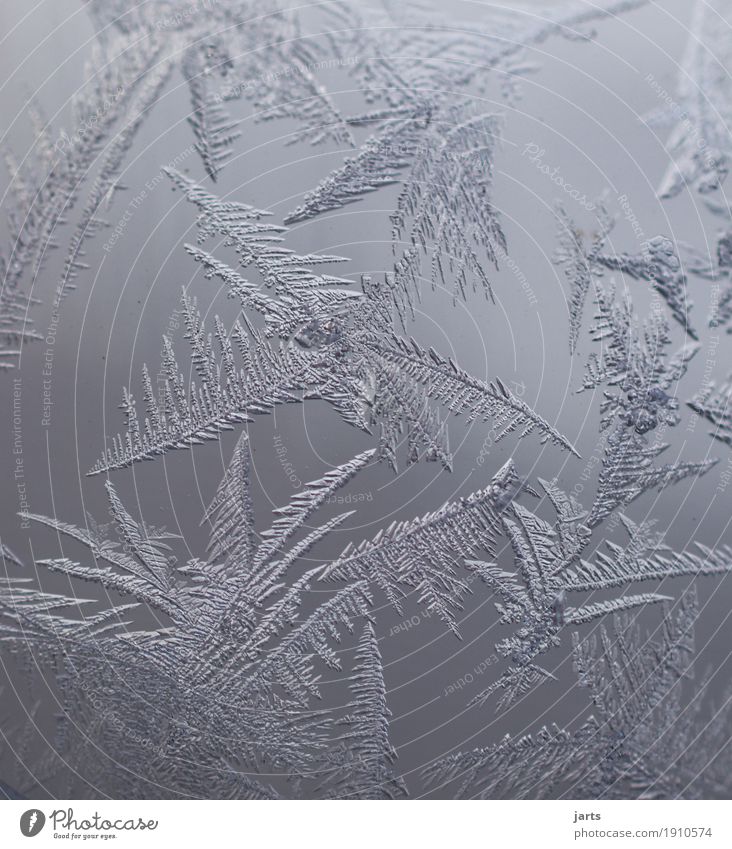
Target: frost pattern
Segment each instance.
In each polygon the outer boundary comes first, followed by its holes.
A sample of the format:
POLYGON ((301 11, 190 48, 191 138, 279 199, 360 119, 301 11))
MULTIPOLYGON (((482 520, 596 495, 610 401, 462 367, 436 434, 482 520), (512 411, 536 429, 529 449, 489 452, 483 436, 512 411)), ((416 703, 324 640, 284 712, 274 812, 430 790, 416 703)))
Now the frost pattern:
POLYGON ((732 377, 718 385, 711 381, 705 386, 688 402, 688 406, 697 414, 712 424, 714 428, 710 433, 713 438, 732 447, 732 377))
POLYGON ((619 271, 634 280, 645 281, 663 298, 675 319, 692 339, 697 339, 697 332, 690 326, 688 314, 693 305, 687 296, 687 277, 676 247, 670 239, 660 234, 643 242, 638 253, 607 253, 605 247, 615 222, 601 203, 598 208, 597 229, 589 246, 585 245, 581 230, 560 204, 556 211, 558 223, 558 246, 555 252, 555 262, 563 266, 570 288, 568 301, 570 353, 575 353, 581 330, 585 303, 589 294, 594 294, 606 270, 619 271))
POLYGON ((423 256, 429 253, 431 285, 452 285, 456 295, 480 287, 491 295, 491 284, 485 266, 505 254, 505 239, 491 199, 494 151, 500 133, 497 117, 468 103, 456 105, 450 93, 473 82, 480 70, 498 73, 508 85, 525 70, 517 56, 524 48, 556 34, 574 36, 587 22, 634 8, 643 2, 624 2, 591 9, 575 2, 540 9, 535 17, 515 8, 489 10, 490 25, 478 30, 470 21, 457 25, 425 9, 398 9, 386 3, 387 12, 369 10, 360 15, 351 4, 335 3, 330 11, 339 32, 340 55, 366 57, 355 63, 352 72, 368 106, 365 112, 344 119, 354 127, 369 127, 373 132, 357 152, 306 195, 302 203, 288 214, 285 223, 300 222, 353 203, 379 188, 398 182, 407 171, 392 218, 393 232, 395 300, 402 310, 413 309, 413 298, 419 298, 423 256), (428 25, 413 28, 414 13, 428 25), (451 62, 440 61, 449 46, 451 62), (394 18, 399 27, 389 26, 394 18))
POLYGON ((231 120, 210 88, 207 78, 216 73, 225 77, 233 64, 221 40, 217 38, 188 48, 182 62, 182 69, 190 90, 192 109, 192 114, 189 120, 196 138, 196 147, 202 159, 206 171, 210 178, 215 181, 223 163, 230 154, 233 143, 242 134, 236 129, 237 124, 231 120))
MULTIPOLYGON (((728 334, 732 332, 732 285, 730 281, 730 269, 732 265, 732 232, 727 224, 725 230, 718 234, 713 258, 708 252, 702 252, 689 245, 684 245, 685 259, 689 272, 713 284, 715 288, 708 317, 708 326, 712 328, 725 327, 728 334)), ((720 207, 715 207, 714 211, 721 216, 726 216, 726 210, 720 207)))
POLYGON ((448 502, 439 509, 409 521, 394 523, 371 539, 354 546, 350 544, 337 559, 326 566, 321 576, 323 580, 350 580, 367 579, 381 589, 387 599, 400 611, 402 600, 409 592, 415 593, 419 603, 424 604, 431 613, 435 613, 459 636, 456 614, 461 608, 461 598, 470 590, 466 578, 460 578, 456 568, 460 562, 478 550, 493 552, 499 527, 499 515, 522 486, 512 463, 508 463, 494 477, 489 486, 457 501, 448 502))
POLYGON ((70 240, 63 277, 51 288, 58 300, 74 287, 78 275, 84 268, 84 241, 108 224, 99 214, 118 186, 118 175, 122 160, 141 124, 146 110, 155 99, 171 68, 161 55, 160 38, 152 33, 149 38, 130 45, 125 38, 115 37, 96 44, 86 67, 86 84, 71 104, 71 126, 78 128, 71 136, 63 129, 54 143, 52 129, 37 105, 31 102, 28 113, 35 140, 29 155, 19 164, 9 150, 4 155, 11 182, 12 198, 9 205, 10 245, 0 263, 0 360, 4 367, 12 366, 20 353, 19 344, 41 338, 33 330, 27 310, 39 300, 25 293, 44 288, 38 285, 49 250, 59 246, 58 231, 77 203, 82 183, 100 155, 103 162, 92 184, 79 224, 70 240), (116 125, 119 129, 112 141, 106 141, 116 125))
MULTIPOLYGON (((438 50, 443 48, 445 22, 436 19, 415 38, 403 39, 392 26, 385 31, 395 54, 411 56, 412 77, 404 77, 383 58, 388 53, 366 24, 379 25, 410 21, 410 14, 387 4, 383 10, 366 12, 365 19, 349 5, 333 3, 323 12, 325 24, 340 20, 344 29, 342 43, 310 37, 297 10, 281 9, 275 1, 255 6, 242 0, 207 4, 197 13, 183 12, 175 0, 135 4, 122 0, 87 0, 85 8, 95 25, 96 38, 83 89, 74 99, 70 118, 71 136, 63 129, 58 140, 35 103, 27 110, 36 141, 31 156, 19 167, 10 153, 5 154, 15 196, 0 299, 0 362, 5 369, 15 364, 22 343, 36 339, 27 312, 47 252, 58 244, 69 214, 76 205, 98 156, 102 156, 103 166, 90 185, 82 215, 69 240, 64 276, 53 289, 57 299, 73 288, 86 267, 85 242, 110 224, 104 216, 119 188, 125 157, 146 118, 153 110, 176 68, 187 81, 191 99, 190 125, 207 174, 215 180, 239 135, 238 122, 230 117, 223 104, 245 97, 252 101, 258 120, 288 119, 298 124, 290 140, 355 146, 352 128, 374 124, 381 127, 385 144, 376 159, 400 147, 398 172, 409 165, 420 151, 431 152, 424 133, 415 125, 405 147, 388 139, 395 118, 430 126, 426 116, 440 106, 422 95, 414 102, 414 93, 429 80, 435 91, 467 86, 482 67, 504 74, 507 92, 524 70, 516 56, 523 47, 556 34, 576 34, 587 22, 642 6, 645 0, 622 0, 591 10, 581 3, 568 3, 558 11, 548 8, 538 20, 518 12, 497 12, 485 31, 466 25, 461 38, 450 38, 450 50, 464 61, 462 67, 439 61, 438 50), (384 109, 346 117, 312 71, 320 63, 351 64, 348 56, 375 56, 357 63, 353 69, 369 102, 386 97, 384 109), (413 58, 421 59, 415 76, 413 58)), ((485 273, 457 227, 468 213, 451 204, 438 227, 447 239, 445 249, 457 248, 458 282, 465 285, 466 263, 480 280, 485 273)), ((390 181, 379 178, 373 186, 354 173, 353 188, 343 196, 352 196, 390 181)), ((414 272, 416 254, 409 250, 396 267, 408 275, 414 272)), ((486 206, 477 209, 491 224, 479 237, 489 247, 495 225, 486 206)), ((466 190, 473 190, 466 176, 487 161, 485 151, 463 170, 466 190)), ((356 170, 369 169, 368 156, 359 155, 356 170)), ((445 126, 446 112, 432 127, 445 126)))
POLYGON ((502 570, 496 563, 473 561, 468 563, 495 594, 494 604, 503 625, 514 626, 513 635, 496 643, 496 651, 510 663, 509 668, 473 700, 471 704, 482 705, 495 693, 499 692, 498 709, 506 708, 522 694, 553 674, 537 664, 537 659, 559 644, 565 627, 589 623, 612 614, 667 600, 668 596, 649 592, 624 594, 636 584, 679 577, 723 574, 732 570, 730 549, 723 547, 713 552, 701 544, 694 551, 675 553, 663 544, 662 536, 653 533, 649 522, 638 526, 625 516, 620 517, 629 538, 624 547, 610 541, 606 542, 608 553, 599 553, 589 562, 581 557, 590 542, 591 530, 585 523, 589 517, 576 500, 562 491, 555 482, 539 481, 557 515, 552 525, 516 501, 506 508, 501 520, 504 532, 510 542, 516 567, 515 572, 502 570), (570 605, 571 594, 605 592, 623 590, 623 595, 570 605))
POLYGON ((89 566, 65 557, 39 560, 37 565, 133 597, 137 604, 123 604, 76 620, 60 611, 92 601, 44 593, 27 586, 27 579, 8 579, 0 590, 1 639, 55 656, 61 647, 63 711, 56 748, 73 769, 79 767, 92 788, 102 783, 121 796, 145 797, 163 794, 225 798, 276 798, 280 792, 268 779, 257 777, 258 765, 266 761, 292 781, 297 793, 313 780, 326 781, 334 793, 362 798, 404 795, 405 785, 391 772, 396 756, 388 738, 388 717, 379 651, 372 625, 366 621, 350 678, 352 698, 342 711, 315 707, 322 669, 342 669, 337 644, 368 612, 372 598, 366 580, 343 583, 316 605, 308 591, 323 569, 296 570, 299 560, 352 514, 348 511, 311 528, 305 524, 331 494, 343 486, 371 460, 374 452, 366 452, 310 484, 276 513, 274 524, 257 539, 254 531, 248 438, 242 433, 217 492, 203 519, 210 527, 208 557, 177 561, 169 545, 174 538, 135 519, 127 510, 112 482, 106 485, 114 531, 91 523, 85 529, 31 513, 30 518, 83 545, 94 559, 89 566), (151 630, 135 630, 133 612, 140 602, 165 615, 171 624, 151 630), (155 692, 155 705, 146 701, 155 692))
MULTIPOLYGON (((649 583, 727 573, 732 567, 729 545, 672 550, 650 520, 636 522, 622 511, 644 492, 706 473, 716 461, 655 464, 667 446, 653 433, 680 423, 675 390, 698 346, 688 342, 671 355, 672 330, 657 310, 639 324, 629 298, 602 281, 608 271, 650 284, 691 339, 686 271, 710 280, 729 279, 730 233, 719 235, 715 265, 689 250, 685 268, 674 241, 658 235, 627 254, 606 249, 614 221, 602 206, 590 245, 561 206, 557 262, 564 265, 569 287, 569 347, 577 352, 588 297, 597 305, 590 338, 601 348, 589 356, 582 390, 603 389, 600 424, 606 446, 589 510, 553 481, 538 481, 553 513, 550 522, 523 504, 523 496, 539 495, 508 461, 484 488, 411 520, 396 522, 315 569, 301 562, 353 514, 308 522, 369 463, 383 458, 396 470, 403 435, 409 463, 425 457, 451 469, 447 416, 491 422, 495 438, 533 433, 577 455, 570 442, 496 378, 487 383, 405 334, 429 260, 429 282, 467 300, 472 290, 493 296, 490 272, 508 249, 492 196, 502 117, 454 97, 486 70, 500 77, 503 96, 514 102, 521 76, 534 70, 520 52, 554 34, 584 38, 591 21, 643 6, 643 0, 622 0, 600 8, 572 2, 533 13, 495 8, 486 27, 448 22, 418 4, 362 11, 336 1, 318 12, 339 34, 311 38, 297 10, 235 2, 211 5, 210 15, 183 17, 175 1, 87 0, 98 38, 84 91, 73 104, 73 125, 86 127, 61 155, 37 106, 28 111, 38 138, 32 156, 22 167, 7 157, 14 192, 10 251, 0 261, 0 369, 14 364, 24 342, 39 338, 27 314, 36 301, 22 291, 36 282, 93 164, 97 168, 66 249, 64 271, 54 293, 59 302, 87 269, 85 242, 108 226, 101 212, 114 204, 128 152, 174 73, 182 73, 190 98, 189 123, 206 177, 216 182, 241 132, 225 105, 249 99, 258 121, 285 120, 288 141, 357 149, 277 225, 269 212, 218 197, 171 167, 163 170, 198 210, 199 243, 185 246, 208 280, 218 278, 238 305, 233 327, 218 318, 206 329, 194 297, 182 292, 184 326, 196 378, 188 380, 169 337, 163 342, 164 389, 155 391, 147 366, 142 370, 143 413, 127 388, 121 405, 128 423, 90 472, 96 475, 241 430, 222 479, 202 517, 209 540, 201 556, 178 561, 179 538, 132 516, 112 480, 105 481, 111 522, 78 526, 35 514, 22 515, 89 552, 89 564, 63 556, 35 561, 38 566, 132 599, 102 610, 98 599, 45 592, 17 573, 23 562, 1 541, 0 640, 16 655, 30 682, 38 660, 56 672, 62 707, 55 747, 66 763, 67 797, 99 790, 121 797, 308 798, 400 799, 409 794, 389 734, 388 692, 371 603, 377 591, 400 612, 416 601, 458 637, 463 600, 477 576, 491 589, 500 625, 511 633, 494 644, 505 668, 470 704, 505 708, 554 675, 543 655, 560 646, 564 632, 616 616, 614 632, 601 625, 588 637, 574 633, 574 667, 595 714, 574 729, 551 727, 438 760, 424 772, 428 784, 452 783, 457 796, 663 797, 725 795, 728 709, 701 716, 704 683, 684 702, 698 612, 693 588, 675 606, 649 583), (276 405, 326 399, 346 423, 377 436, 378 444, 304 486, 261 533, 256 533, 247 422, 276 405), (390 222, 395 267, 382 281, 327 273, 347 257, 296 253, 283 246, 289 224, 303 222, 399 182, 390 222), (358 114, 346 114, 312 71, 320 60, 348 65, 366 104, 358 114), (663 604, 660 638, 647 641, 627 611, 663 604), (328 669, 345 678, 349 696, 341 707, 319 704, 328 669), (603 538, 591 552, 592 534, 612 514, 624 529, 623 544, 603 538), (204 250, 206 239, 218 236, 239 256, 235 268, 204 250), (508 571, 492 560, 501 534, 509 544, 514 568, 508 571), (163 36, 156 23, 176 22, 163 36)), ((668 140, 675 160, 659 192, 669 198, 689 184, 707 196, 720 187, 728 169, 723 109, 706 99, 729 88, 705 46, 724 51, 705 5, 699 2, 679 93, 691 117, 668 140)), ((709 384, 689 405, 715 425, 714 437, 730 444, 729 385, 709 384)), ((727 324, 732 311, 729 289, 718 300, 710 324, 727 324)), ((59 760, 46 756, 35 771, 40 783, 59 771, 59 760)))
POLYGON ((299 221, 357 200, 380 184, 391 182, 414 159, 415 172, 428 168, 423 158, 435 155, 426 142, 434 127, 457 113, 449 93, 467 85, 481 73, 493 71, 506 77, 517 72, 517 56, 529 45, 540 43, 552 35, 579 36, 584 26, 603 17, 617 15, 643 5, 645 0, 623 0, 589 8, 585 4, 573 2, 539 8, 534 15, 520 9, 498 8, 489 10, 485 27, 478 28, 468 20, 457 23, 411 3, 404 8, 385 2, 383 10, 366 8, 362 13, 353 4, 339 3, 329 4, 328 10, 339 33, 336 49, 341 57, 363 56, 353 67, 353 74, 365 98, 368 110, 345 119, 353 126, 368 126, 375 131, 356 157, 334 172, 306 197, 305 203, 291 214, 299 221), (414 15, 427 24, 414 28, 414 15), (448 48, 451 61, 440 60, 448 48))
POLYGON ((521 437, 537 430, 541 437, 576 453, 569 441, 497 379, 490 384, 471 376, 451 360, 395 334, 388 294, 367 276, 362 279, 361 293, 344 289, 350 280, 314 271, 319 265, 345 262, 344 257, 294 253, 281 245, 286 228, 262 221, 269 214, 240 203, 221 201, 172 168, 169 175, 199 209, 199 245, 214 234, 224 236, 227 245, 235 248, 242 267, 255 269, 263 285, 258 285, 195 245, 185 248, 203 266, 205 278, 218 278, 241 303, 242 313, 230 332, 217 316, 213 335, 206 333, 195 301, 183 292, 183 317, 199 383, 185 381, 170 338, 165 337, 162 367, 166 387, 156 394, 146 366, 143 370, 144 421, 140 421, 133 396, 125 389, 122 406, 127 417, 127 432, 119 435, 90 472, 97 473, 131 464, 171 449, 199 444, 277 405, 316 397, 330 402, 346 422, 369 432, 378 427, 380 453, 396 470, 398 438, 406 426, 409 463, 423 456, 451 467, 447 430, 436 405, 444 405, 451 413, 494 421, 498 439, 515 431, 521 437), (253 312, 264 318, 264 331, 257 329, 248 317, 253 312), (275 344, 268 337, 280 337, 275 344))
POLYGON ((687 187, 705 195, 716 192, 726 179, 730 164, 729 107, 730 80, 726 69, 730 60, 729 44, 725 34, 730 22, 728 5, 720 0, 699 0, 695 4, 685 55, 679 70, 675 101, 666 116, 661 109, 654 117, 659 120, 669 117, 677 121, 667 140, 666 147, 672 160, 658 188, 658 195, 664 199, 673 197, 687 187))
POLYGON ((598 635, 582 640, 575 638, 574 659, 580 685, 588 690, 594 714, 573 730, 547 725, 534 734, 519 736, 507 735, 497 744, 449 756, 430 765, 424 775, 430 784, 452 785, 457 798, 680 798, 725 798, 726 772, 729 768, 728 735, 730 700, 711 710, 704 704, 704 685, 689 699, 683 681, 692 677, 694 625, 698 616, 696 597, 691 589, 677 606, 666 610, 659 636, 649 641, 629 618, 617 617, 613 633, 602 627, 598 635))
POLYGON ((660 489, 689 477, 699 477, 715 466, 716 460, 657 465, 655 461, 669 446, 651 435, 653 431, 676 426, 680 421, 678 401, 673 393, 699 347, 697 343, 686 343, 670 356, 667 349, 672 342, 669 325, 663 316, 654 311, 649 319, 641 325, 636 319, 629 295, 619 296, 614 287, 608 289, 598 286, 596 290, 596 308, 595 321, 590 329, 593 340, 602 346, 600 354, 593 352, 588 359, 582 392, 606 385, 600 408, 602 430, 612 429, 604 444, 604 456, 594 503, 588 517, 588 525, 594 526, 618 508, 628 504, 650 489, 660 489))

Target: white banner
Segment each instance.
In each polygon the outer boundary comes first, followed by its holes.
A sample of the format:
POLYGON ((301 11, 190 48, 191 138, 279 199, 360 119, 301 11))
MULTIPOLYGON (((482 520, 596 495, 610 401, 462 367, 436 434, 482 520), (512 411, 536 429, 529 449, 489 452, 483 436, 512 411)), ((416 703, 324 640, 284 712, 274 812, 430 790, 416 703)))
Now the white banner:
POLYGON ((0 805, 0 848, 97 843, 165 849, 191 846, 224 847, 316 845, 321 849, 388 849, 403 845, 413 847, 438 847, 567 849, 571 847, 610 846, 646 847, 732 847, 732 806, 729 802, 691 801, 551 802, 503 801, 477 802, 428 801, 406 803, 338 801, 326 802, 123 801, 60 801, 50 802, 8 801, 0 805))

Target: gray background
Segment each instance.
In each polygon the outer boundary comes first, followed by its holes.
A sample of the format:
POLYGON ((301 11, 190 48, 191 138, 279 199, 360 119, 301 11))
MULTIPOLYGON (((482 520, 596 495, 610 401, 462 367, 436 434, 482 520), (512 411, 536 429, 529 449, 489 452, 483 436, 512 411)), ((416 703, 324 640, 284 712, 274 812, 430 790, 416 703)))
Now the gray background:
MULTIPOLYGON (((579 448, 581 461, 533 437, 491 445, 478 463, 489 426, 452 421, 453 474, 425 462, 394 475, 384 464, 367 468, 341 494, 369 494, 356 515, 311 556, 318 564, 397 519, 410 518, 481 487, 510 456, 526 478, 556 478, 569 491, 597 449, 600 394, 576 394, 588 352, 589 302, 578 352, 570 358, 567 340, 566 280, 551 261, 556 239, 551 207, 557 198, 590 234, 595 220, 521 154, 528 143, 546 150, 542 159, 591 200, 606 192, 609 212, 622 214, 616 198, 625 193, 648 238, 659 233, 700 246, 713 245, 718 224, 688 192, 661 205, 654 192, 666 167, 665 130, 648 127, 642 116, 662 104, 644 77, 649 73, 672 92, 691 11, 687 0, 668 0, 599 25, 593 43, 553 38, 526 54, 542 68, 522 82, 523 99, 506 110, 494 81, 478 98, 506 114, 493 194, 508 240, 509 254, 537 297, 532 305, 507 264, 493 274, 495 305, 476 295, 453 306, 451 292, 426 290, 417 320, 409 332, 480 376, 525 386, 525 399, 579 448)), ((236 309, 214 282, 205 281, 181 244, 195 240, 195 209, 163 182, 149 195, 109 254, 103 251, 104 234, 87 244, 89 270, 62 304, 53 367, 51 427, 41 426, 41 371, 47 344, 26 347, 19 371, 0 376, 7 435, 0 446, 3 479, 1 539, 26 560, 26 575, 36 575, 32 557, 82 557, 85 552, 43 528, 20 529, 13 469, 9 395, 14 377, 21 376, 25 473, 31 510, 82 525, 87 510, 100 522, 107 519, 103 477, 85 478, 108 438, 123 427, 119 404, 123 384, 137 390, 143 361, 156 371, 162 339, 182 286, 189 286, 202 308, 232 324, 236 309)), ((477 583, 461 618, 462 642, 409 599, 402 617, 379 600, 376 615, 400 769, 419 794, 418 769, 453 747, 483 745, 551 721, 569 723, 587 710, 587 696, 573 685, 568 640, 545 661, 559 678, 502 715, 465 706, 500 666, 476 674, 500 633, 489 594, 477 583), (446 689, 469 673, 475 681, 446 696, 446 689), (394 633, 395 626, 413 616, 420 624, 394 633)), ((79 85, 93 30, 75 0, 47 0, 31 8, 16 1, 0 5, 0 75, 1 141, 21 156, 32 142, 25 109, 28 93, 34 93, 57 130, 68 126, 68 97, 79 85)), ((230 106, 244 132, 214 192, 273 211, 277 222, 345 155, 333 145, 285 147, 288 122, 256 123, 245 101, 230 106)), ((345 425, 328 405, 311 402, 259 418, 249 429, 254 452, 258 524, 267 528, 270 508, 284 504, 295 490, 275 451, 274 439, 279 434, 299 481, 311 480, 375 442, 345 425)), ((112 474, 127 507, 184 538, 177 552, 182 558, 202 554, 206 535, 198 525, 239 435, 235 431, 210 444, 112 474)), ((669 461, 717 456, 722 460, 708 476, 638 500, 626 511, 636 519, 652 516, 676 549, 697 538, 712 546, 729 540, 730 500, 723 487, 732 454, 707 436, 708 428, 685 409, 681 425, 667 433, 669 461)), ((307 252, 333 252, 353 258, 333 271, 353 278, 390 269, 390 214, 399 188, 395 185, 338 212, 292 228, 287 246, 307 252)), ((105 217, 115 225, 139 189, 193 142, 186 119, 190 108, 185 81, 175 75, 139 135, 125 165, 124 185, 105 217)), ((726 688, 730 671, 729 579, 698 582, 703 611, 697 631, 700 669, 714 670, 708 691, 712 700, 726 688)), ((710 301, 709 283, 691 279, 692 321, 702 333, 702 347, 681 387, 681 401, 692 396, 713 349, 703 325, 710 301)), ((50 321, 53 291, 60 278, 72 216, 32 295, 44 300, 32 313, 37 327, 44 330, 50 321)), ((21 682, 14 697, 12 683, 3 696, 3 728, 25 724, 30 696, 21 682)), ((618 251, 639 251, 638 237, 621 215, 610 241, 618 251)), ((353 83, 343 71, 327 71, 321 78, 347 104, 353 83)), ((44 732, 52 728, 53 694, 41 686, 34 695, 43 701, 38 720, 44 732)), ((647 312, 651 296, 645 284, 627 281, 639 314, 647 312)), ((715 376, 725 376, 731 341, 723 337, 715 356, 715 376)), ((45 589, 69 591, 68 583, 39 569, 37 579, 45 589)), ((481 3, 463 3, 460 12, 479 21, 486 10, 481 3)), ((181 168, 203 180, 202 165, 194 153, 181 168)), ((343 700, 344 688, 337 680, 325 686, 326 699, 343 700)), ((206 248, 223 260, 233 255, 210 242, 206 248)), ((526 505, 550 518, 551 513, 529 499, 526 505)), ((6 751, 2 763, 10 776, 12 756, 6 751)), ((585 483, 584 504, 591 504, 592 487, 585 483)), ((178 331, 178 349, 184 362, 185 343, 178 331)), ((511 557, 502 549, 498 559, 507 566, 511 557)), ((89 596, 89 585, 72 590, 89 596)), ((643 614, 655 626, 657 613, 643 614)))

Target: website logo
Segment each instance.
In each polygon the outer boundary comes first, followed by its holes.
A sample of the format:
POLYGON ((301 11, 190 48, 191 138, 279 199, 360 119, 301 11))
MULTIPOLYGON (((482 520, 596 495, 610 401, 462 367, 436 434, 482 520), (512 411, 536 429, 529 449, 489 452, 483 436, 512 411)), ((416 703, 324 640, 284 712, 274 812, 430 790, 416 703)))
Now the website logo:
POLYGON ((30 809, 22 814, 20 821, 20 829, 22 834, 27 837, 33 837, 40 833, 44 826, 46 819, 44 813, 37 809, 30 809))

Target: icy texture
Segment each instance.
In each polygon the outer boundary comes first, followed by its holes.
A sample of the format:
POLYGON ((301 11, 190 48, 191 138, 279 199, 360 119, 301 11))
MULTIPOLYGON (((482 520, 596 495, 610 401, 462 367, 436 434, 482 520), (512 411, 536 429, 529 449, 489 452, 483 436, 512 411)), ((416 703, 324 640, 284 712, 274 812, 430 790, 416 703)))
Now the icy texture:
POLYGON ((402 795, 404 788, 396 776, 389 778, 396 755, 388 740, 388 718, 379 652, 372 627, 367 623, 355 658, 350 685, 353 699, 340 711, 315 707, 322 667, 342 668, 337 643, 367 612, 371 597, 366 579, 342 584, 315 606, 307 591, 323 570, 294 568, 313 546, 352 514, 346 512, 312 528, 305 524, 331 494, 347 483, 373 456, 368 451, 313 482, 276 513, 274 524, 257 539, 254 532, 247 435, 242 434, 217 492, 203 519, 210 527, 208 557, 177 561, 168 543, 174 539, 132 518, 111 483, 106 484, 115 535, 95 525, 83 528, 33 514, 28 517, 80 542, 94 559, 89 565, 59 557, 37 561, 39 566, 128 595, 164 615, 170 623, 155 630, 133 630, 130 614, 137 604, 123 604, 77 620, 61 613, 85 600, 48 594, 26 586, 27 579, 7 579, 2 588, 2 639, 13 643, 21 653, 28 644, 59 658, 64 706, 55 749, 94 786, 104 786, 119 797, 187 795, 221 798, 274 798, 279 791, 254 775, 265 760, 297 784, 304 773, 352 796, 402 795), (359 760, 358 774, 346 769, 345 757, 359 760))
POLYGON ((127 416, 127 431, 120 434, 91 471, 97 473, 131 464, 175 448, 198 444, 278 405, 318 397, 330 402, 346 422, 369 432, 378 428, 380 452, 396 470, 398 437, 407 429, 408 463, 423 457, 451 466, 446 427, 439 414, 438 403, 469 420, 493 420, 498 439, 515 431, 522 437, 536 430, 542 438, 577 453, 567 439, 497 379, 491 384, 469 375, 451 360, 395 334, 388 290, 364 276, 360 293, 337 287, 349 284, 349 280, 314 271, 318 265, 344 262, 344 257, 296 254, 280 245, 287 228, 263 222, 267 213, 237 202, 222 202, 177 171, 169 170, 170 177, 199 209, 200 242, 213 235, 225 236, 226 244, 235 248, 243 268, 253 267, 264 285, 258 285, 198 247, 189 245, 185 248, 203 266, 206 278, 218 277, 241 303, 242 313, 230 332, 216 316, 214 336, 207 334, 194 300, 183 292, 182 311, 199 383, 185 381, 170 338, 165 337, 162 367, 166 386, 156 394, 146 366, 143 371, 144 422, 138 415, 134 397, 125 389, 122 406, 127 416), (258 330, 248 316, 253 312, 264 318, 264 331, 258 330))
MULTIPOLYGON (((24 342, 42 338, 29 319, 49 248, 63 245, 63 274, 50 287, 57 303, 84 277, 87 240, 103 231, 139 130, 175 79, 184 88, 197 180, 169 166, 166 175, 197 212, 198 242, 184 246, 207 280, 222 283, 235 309, 205 324, 190 285, 180 296, 187 358, 180 361, 177 340, 165 335, 157 381, 143 365, 140 404, 129 388, 121 394, 126 424, 89 473, 104 475, 111 522, 88 518, 83 526, 32 513, 21 516, 86 556, 35 558, 35 564, 68 582, 68 592, 49 592, 23 572, 23 560, 1 541, 0 636, 35 693, 38 668, 52 675, 60 706, 53 748, 33 769, 37 783, 62 779, 63 796, 402 799, 416 777, 400 775, 380 640, 381 611, 407 616, 411 606, 459 639, 467 594, 490 591, 500 635, 488 638, 500 665, 465 709, 509 708, 555 677, 567 637, 574 641, 574 671, 593 713, 565 730, 553 725, 438 759, 423 771, 427 787, 457 797, 533 796, 630 797, 724 796, 729 790, 728 705, 703 715, 704 680, 690 691, 696 592, 668 582, 726 575, 732 568, 732 548, 698 542, 674 551, 648 516, 635 520, 627 507, 645 493, 706 474, 717 461, 661 463, 663 433, 681 422, 676 391, 700 345, 675 343, 675 334, 691 336, 687 274, 725 285, 710 317, 713 327, 731 323, 729 210, 708 201, 723 223, 714 262, 660 234, 620 253, 609 249, 613 218, 601 205, 595 232, 588 236, 560 206, 557 260, 567 276, 570 354, 592 345, 580 391, 599 394, 600 449, 584 506, 567 480, 525 482, 512 459, 485 475, 479 488, 411 518, 394 521, 327 561, 318 548, 360 515, 323 512, 368 464, 433 460, 452 470, 447 419, 491 425, 491 439, 512 449, 533 433, 568 462, 562 475, 575 475, 573 443, 499 379, 483 380, 409 334, 425 282, 469 303, 474 292, 492 298, 494 271, 509 257, 494 186, 503 120, 498 101, 483 110, 474 94, 494 74, 509 107, 517 101, 521 76, 535 71, 522 52, 554 35, 586 39, 591 22, 640 7, 644 0, 622 0, 600 6, 575 1, 529 11, 489 8, 480 24, 450 20, 421 5, 385 2, 372 9, 336 2, 308 11, 228 0, 186 17, 175 0, 90 0, 85 4, 98 32, 87 80, 72 106, 73 125, 87 128, 61 153, 36 105, 27 110, 38 138, 23 165, 6 156, 12 182, 9 247, 0 259, 0 370, 15 364, 24 342), (302 486, 262 532, 256 529, 248 423, 278 406, 324 399, 343 422, 373 436, 372 446, 302 486), (230 460, 202 515, 207 543, 178 560, 188 543, 134 516, 108 472, 215 440, 229 430, 237 433, 230 460), (241 135, 243 99, 257 122, 279 121, 283 144, 303 143, 350 151, 278 224, 270 212, 231 199, 223 178, 241 135), (381 279, 352 271, 348 257, 289 249, 288 229, 398 183, 385 225, 394 265, 381 279), (349 71, 363 106, 352 113, 319 81, 317 65, 349 71), (639 320, 621 277, 664 299, 674 324, 656 308, 639 320), (664 616, 659 631, 648 640, 634 617, 648 619, 664 616), (231 265, 206 248, 216 239, 237 256, 231 265), (584 340, 586 301, 595 302, 594 319, 584 340), (81 582, 93 585, 88 599, 74 592, 81 582), (342 699, 324 697, 333 684, 342 688, 342 699), (220 199, 207 181, 223 183, 220 199)), ((685 186, 720 195, 729 157, 724 98, 729 85, 707 49, 726 54, 708 5, 699 3, 678 93, 687 113, 667 143, 674 159, 659 193, 672 198, 685 186)), ((708 383, 688 405, 715 426, 715 438, 732 445, 728 384, 708 383)), ((13 735, 15 753, 23 762, 36 707, 26 728, 13 735)))
POLYGON ((561 795, 571 798, 726 798, 726 772, 729 768, 728 731, 731 701, 709 708, 704 705, 704 686, 689 700, 683 680, 692 678, 694 624, 698 616, 695 593, 689 590, 678 607, 667 610, 659 636, 651 641, 628 619, 618 618, 612 633, 602 627, 596 637, 575 641, 575 665, 581 686, 588 689, 595 714, 572 730, 547 725, 532 735, 507 736, 497 744, 447 757, 427 767, 425 778, 432 784, 450 785, 458 798, 550 798, 561 795))

